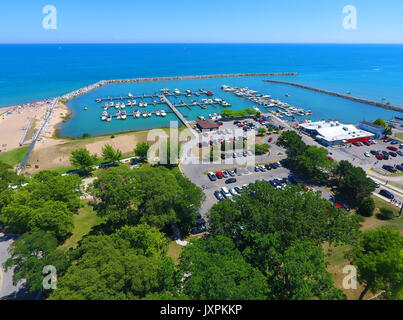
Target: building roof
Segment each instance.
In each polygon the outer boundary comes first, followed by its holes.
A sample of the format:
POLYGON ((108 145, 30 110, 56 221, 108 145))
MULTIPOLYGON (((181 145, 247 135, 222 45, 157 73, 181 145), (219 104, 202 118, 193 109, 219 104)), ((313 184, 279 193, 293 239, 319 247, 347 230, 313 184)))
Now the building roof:
POLYGON ((357 128, 353 125, 349 124, 349 125, 340 124, 332 127, 326 127, 317 129, 318 135, 321 138, 327 141, 338 141, 362 138, 372 137, 374 135, 371 133, 357 128))
POLYGON ((202 129, 214 129, 219 127, 219 125, 212 120, 211 119, 208 119, 204 120, 200 120, 196 121, 197 125, 202 129))
POLYGON ((385 130, 385 128, 381 126, 370 122, 364 121, 363 121, 360 123, 380 130, 385 130))

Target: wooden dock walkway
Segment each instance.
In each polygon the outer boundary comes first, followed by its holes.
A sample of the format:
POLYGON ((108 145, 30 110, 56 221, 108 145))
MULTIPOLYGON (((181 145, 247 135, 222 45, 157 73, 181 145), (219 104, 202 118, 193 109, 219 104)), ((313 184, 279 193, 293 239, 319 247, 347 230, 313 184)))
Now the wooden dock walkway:
POLYGON ((165 95, 161 94, 160 97, 160 99, 166 103, 176 115, 183 123, 185 126, 193 132, 193 130, 191 126, 187 120, 185 118, 171 102, 167 99, 165 95))

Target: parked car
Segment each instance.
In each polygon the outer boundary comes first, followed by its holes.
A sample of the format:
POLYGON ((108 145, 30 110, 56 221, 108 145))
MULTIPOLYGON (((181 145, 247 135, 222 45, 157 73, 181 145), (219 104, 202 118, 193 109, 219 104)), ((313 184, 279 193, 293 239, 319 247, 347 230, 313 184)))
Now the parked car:
POLYGON ((194 227, 191 229, 191 233, 195 235, 195 234, 199 234, 204 232, 206 231, 206 227, 204 226, 196 226, 198 227, 194 227))
POLYGON ((267 170, 271 170, 272 168, 270 164, 266 164, 265 167, 267 170))
POLYGON ((268 140, 269 143, 272 142, 273 138, 272 140, 272 137, 269 137, 268 140))
POLYGON ((389 152, 390 156, 395 157, 397 157, 397 153, 393 151, 391 151, 389 152))
POLYGON ((390 142, 392 143, 390 144, 395 145, 399 143, 399 142, 395 140, 394 140, 390 142))
POLYGON ((235 178, 230 178, 226 180, 225 183, 228 184, 234 183, 238 180, 235 178))
POLYGON ((393 173, 397 172, 397 169, 390 165, 383 165, 382 167, 383 169, 393 173))
POLYGON ((259 165, 259 170, 262 172, 266 172, 266 168, 262 165, 259 165))
POLYGON ((396 168, 401 171, 403 171, 403 166, 401 165, 396 165, 396 168))
POLYGON ((232 177, 234 177, 236 175, 234 171, 232 170, 228 170, 229 175, 232 177))
POLYGON ((381 189, 379 193, 381 195, 389 199, 394 199, 394 194, 393 194, 387 190, 383 189, 381 189))
POLYGON ((389 137, 390 138, 385 138, 383 141, 386 143, 391 141, 393 140, 389 137))
POLYGON ((231 195, 229 191, 226 187, 222 187, 221 190, 222 195, 226 198, 230 198, 231 196, 231 195))
POLYGON ((236 188, 230 188, 229 190, 232 195, 234 196, 238 196, 238 194, 235 189, 236 188))
POLYGON ((236 190, 238 194, 242 193, 242 188, 238 186, 234 187, 235 191, 236 190))
POLYGON ((217 173, 216 171, 216 176, 218 179, 222 179, 223 178, 223 174, 222 173, 218 171, 217 173))
POLYGON ((216 181, 217 179, 216 175, 212 172, 210 172, 209 171, 208 176, 211 181, 216 181))
POLYGON ((403 156, 403 151, 399 150, 398 152, 397 150, 397 154, 401 156, 403 156))
POLYGON ((220 201, 223 201, 225 199, 220 191, 215 191, 214 194, 216 198, 220 201))
POLYGON ((393 146, 389 146, 386 148, 392 151, 396 151, 399 149, 393 146))
POLYGON ((358 147, 360 147, 361 146, 359 142, 353 142, 352 144, 358 147))
POLYGON ((365 152, 364 154, 366 157, 370 157, 370 153, 369 152, 365 152))
POLYGON ((221 171, 221 172, 223 176, 223 178, 228 178, 228 172, 226 171, 221 171))
POLYGON ((290 174, 289 173, 288 178, 291 182, 291 183, 296 184, 297 183, 296 176, 292 174, 290 174))

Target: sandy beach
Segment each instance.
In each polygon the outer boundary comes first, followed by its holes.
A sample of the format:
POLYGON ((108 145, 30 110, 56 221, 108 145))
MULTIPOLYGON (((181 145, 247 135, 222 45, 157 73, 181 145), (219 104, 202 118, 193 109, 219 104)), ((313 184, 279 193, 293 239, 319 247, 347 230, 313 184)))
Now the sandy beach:
MULTIPOLYGON (((1 152, 7 152, 20 147, 20 142, 24 134, 24 132, 30 121, 30 119, 33 119, 31 125, 39 125, 43 120, 48 105, 44 103, 35 103, 21 107, 0 108, 0 148, 1 152)), ((33 132, 33 127, 29 131, 33 132)), ((27 137, 26 142, 31 137, 27 137)))

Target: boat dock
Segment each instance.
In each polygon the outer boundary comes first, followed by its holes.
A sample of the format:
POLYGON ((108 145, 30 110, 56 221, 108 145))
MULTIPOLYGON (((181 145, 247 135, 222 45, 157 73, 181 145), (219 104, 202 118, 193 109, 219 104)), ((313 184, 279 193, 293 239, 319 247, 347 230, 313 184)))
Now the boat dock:
POLYGON ((189 129, 193 132, 193 130, 190 124, 189 123, 185 118, 177 109, 167 98, 164 94, 161 94, 160 97, 161 101, 164 101, 172 110, 176 115, 183 123, 189 129))

